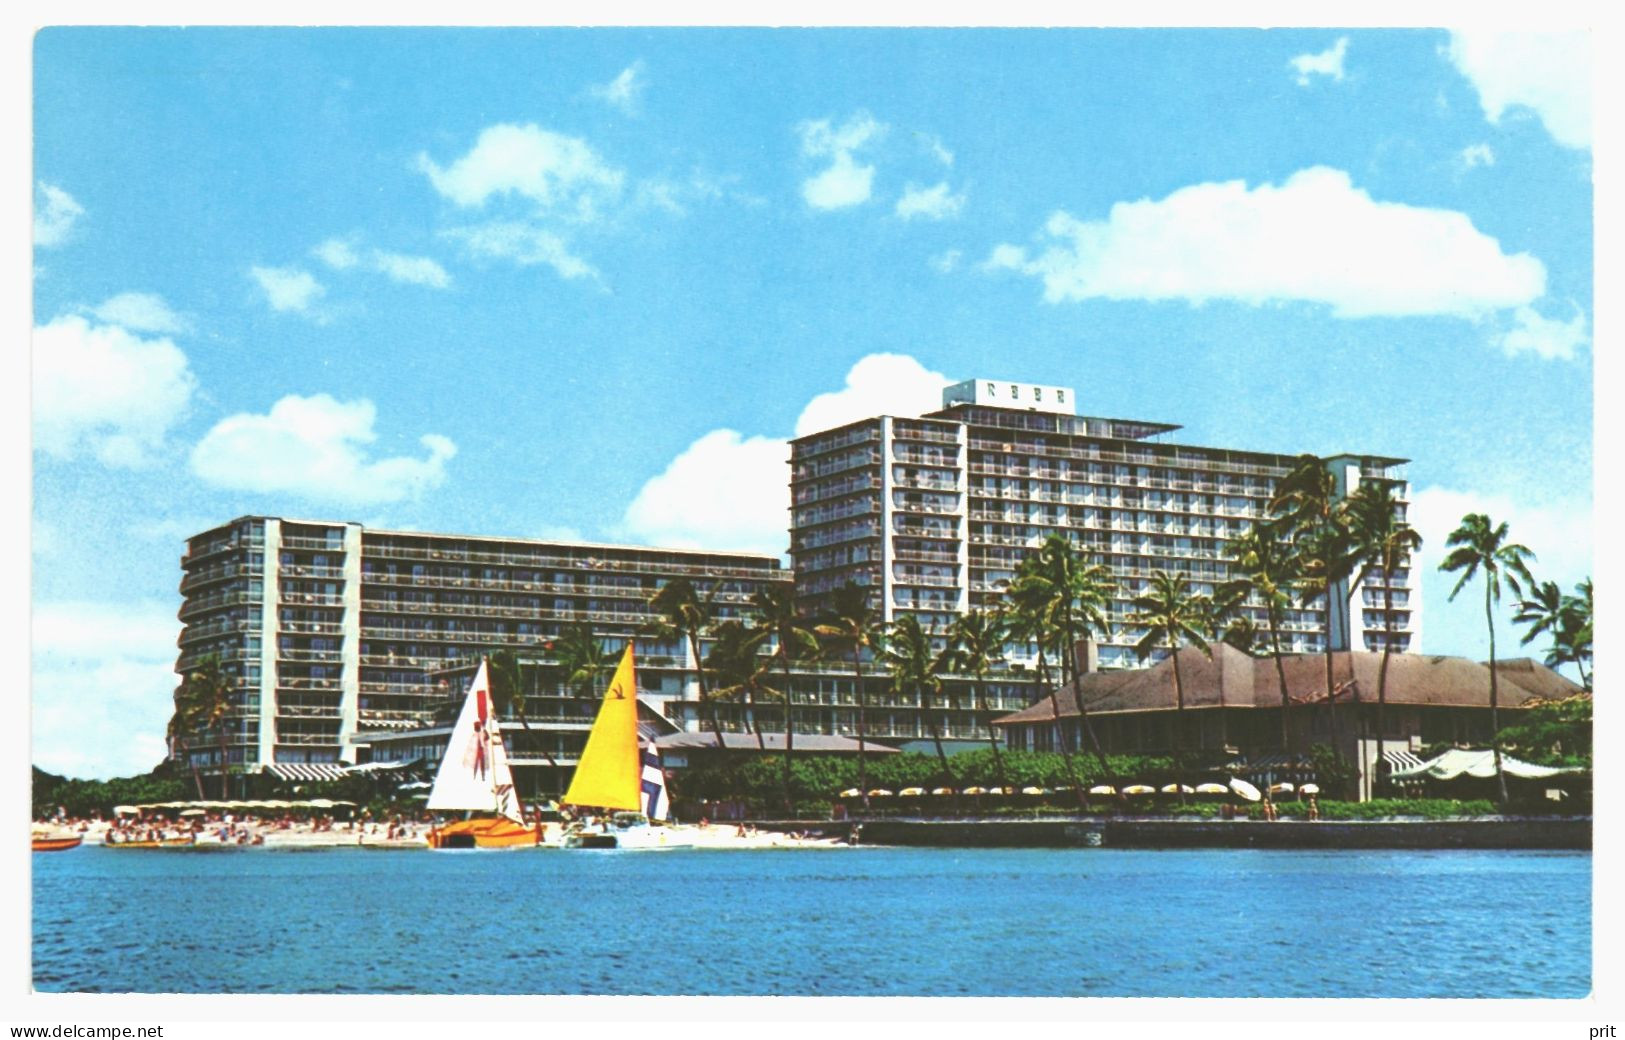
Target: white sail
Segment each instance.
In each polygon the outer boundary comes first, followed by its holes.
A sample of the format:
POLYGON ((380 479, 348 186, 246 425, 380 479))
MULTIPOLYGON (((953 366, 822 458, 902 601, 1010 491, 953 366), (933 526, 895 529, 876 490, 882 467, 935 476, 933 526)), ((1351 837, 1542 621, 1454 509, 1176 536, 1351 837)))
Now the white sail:
POLYGON ((493 812, 523 825, 523 818, 490 693, 487 664, 482 660, 454 728, 446 751, 441 761, 427 805, 429 810, 493 812))

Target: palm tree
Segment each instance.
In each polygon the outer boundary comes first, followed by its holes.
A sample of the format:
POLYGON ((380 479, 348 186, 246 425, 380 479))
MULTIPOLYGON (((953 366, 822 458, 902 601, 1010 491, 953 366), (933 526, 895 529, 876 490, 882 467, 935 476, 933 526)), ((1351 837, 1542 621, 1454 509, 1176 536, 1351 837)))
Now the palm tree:
MULTIPOLYGON (((1055 533, 1046 538, 1037 552, 1025 558, 1018 569, 1018 581, 1028 584, 1026 595, 1045 601, 1042 611, 1049 619, 1052 639, 1061 644, 1057 649, 1062 686, 1070 685, 1076 677, 1076 646, 1080 635, 1094 631, 1109 637, 1110 625, 1106 613, 1111 603, 1114 581, 1108 569, 1101 564, 1086 564, 1066 536, 1055 533)), ((1109 764, 1080 694, 1076 698, 1081 728, 1105 776, 1111 776, 1109 764)))
POLYGON ((185 721, 215 732, 219 746, 222 800, 230 799, 227 755, 228 733, 227 725, 235 706, 235 679, 224 672, 217 656, 210 654, 201 659, 186 676, 176 696, 178 710, 181 704, 186 704, 185 721))
POLYGON ((1590 657, 1590 618, 1591 580, 1587 579, 1576 587, 1577 596, 1564 595, 1555 582, 1547 581, 1535 585, 1527 598, 1520 599, 1514 622, 1529 626, 1519 645, 1527 645, 1544 633, 1551 639, 1551 646, 1544 661, 1548 666, 1557 667, 1566 663, 1574 663, 1586 690, 1592 687, 1585 663, 1590 657))
POLYGON ((761 615, 756 626, 757 633, 772 640, 775 646, 773 655, 781 665, 784 687, 781 692, 784 700, 783 720, 785 737, 783 780, 786 813, 793 817, 794 808, 791 796, 791 756, 793 752, 793 704, 790 668, 792 660, 815 657, 820 649, 814 627, 796 608, 793 591, 789 588, 770 586, 759 591, 753 600, 761 615))
POLYGON ((952 783, 952 777, 931 701, 931 692, 938 684, 931 641, 914 615, 906 614, 893 621, 885 644, 884 656, 898 694, 914 693, 934 743, 945 783, 952 783))
POLYGON ((1337 742, 1337 717, 1333 668, 1333 587, 1352 573, 1356 561, 1349 547, 1346 511, 1337 495, 1335 478, 1321 458, 1307 453, 1298 457, 1290 471, 1278 484, 1267 506, 1271 525, 1279 528, 1283 537, 1289 542, 1300 603, 1306 608, 1317 599, 1323 600, 1326 618, 1324 636, 1325 690, 1334 747, 1337 742))
MULTIPOLYGON (((1012 607, 1007 616, 1007 636, 1014 641, 1035 647, 1040 691, 1049 698, 1056 744, 1062 756, 1067 777, 1081 808, 1088 807, 1083 785, 1079 782, 1058 708, 1057 686, 1050 681, 1045 651, 1046 646, 1058 640, 1058 626, 1054 624, 1054 600, 1049 582, 1036 572, 1035 557, 1028 556, 1019 566, 1017 579, 1005 591, 1012 607)), ((1084 710, 1081 696, 1076 698, 1081 716, 1084 710)))
MULTIPOLYGON (((526 713, 527 695, 521 666, 516 651, 503 647, 495 651, 487 657, 489 683, 492 702, 499 716, 510 710, 516 715, 527 734, 532 732, 526 713)), ((552 768, 557 769, 559 765, 544 742, 537 745, 552 768)))
POLYGON ((1442 572, 1463 572, 1448 598, 1452 601, 1465 585, 1482 569, 1484 575, 1486 623, 1489 635, 1490 725, 1500 804, 1504 810, 1509 800, 1502 763, 1498 716, 1498 688, 1495 664, 1494 604, 1500 601, 1503 576, 1514 595, 1521 595, 1521 582, 1533 585, 1534 579, 1528 570, 1526 560, 1534 560, 1534 554, 1521 544, 1507 542, 1508 525, 1504 522, 1497 525, 1485 514, 1473 513, 1465 516, 1460 526, 1449 535, 1447 545, 1455 547, 1439 566, 1442 572))
POLYGON ((1188 642, 1209 654, 1208 643, 1201 629, 1202 618, 1207 609, 1205 598, 1192 593, 1185 575, 1158 570, 1153 572, 1148 589, 1134 600, 1136 612, 1131 619, 1145 631, 1135 647, 1136 655, 1144 662, 1159 645, 1166 645, 1171 655, 1176 699, 1176 719, 1174 729, 1174 754, 1176 778, 1181 787, 1180 801, 1184 802, 1183 787, 1185 776, 1183 746, 1183 729, 1184 696, 1178 653, 1182 644, 1188 642))
POLYGON ((991 725, 991 717, 986 698, 986 677, 989 670, 1003 658, 1005 643, 1009 636, 1007 619, 1000 608, 973 610, 956 618, 950 630, 946 664, 950 672, 972 676, 975 684, 973 695, 978 709, 986 721, 989 744, 994 757, 996 775, 1000 788, 1007 786, 1005 770, 997 736, 991 725))
POLYGON ((646 632, 664 642, 686 640, 695 663, 701 712, 710 721, 718 750, 724 747, 721 725, 715 706, 711 704, 700 643, 701 632, 710 623, 716 598, 722 584, 715 581, 703 598, 687 578, 679 577, 668 581, 650 598, 649 605, 659 616, 645 626, 646 632))
POLYGON ((1250 654, 1260 636, 1266 638, 1276 671, 1281 702, 1281 743, 1283 752, 1291 753, 1290 696, 1285 674, 1280 639, 1284 612, 1291 604, 1290 590, 1298 577, 1293 557, 1278 528, 1256 523, 1249 531, 1230 543, 1233 577, 1217 589, 1217 599, 1222 603, 1239 603, 1249 601, 1263 605, 1268 619, 1268 633, 1254 631, 1245 635, 1249 647, 1241 647, 1250 654))
POLYGON ((869 807, 866 753, 866 694, 863 669, 863 656, 867 653, 873 658, 883 641, 883 624, 880 611, 873 606, 869 588, 849 582, 833 594, 831 613, 815 629, 816 633, 839 646, 851 647, 857 705, 857 728, 859 779, 858 784, 865 808, 869 807))
POLYGON ((750 732, 757 738, 759 751, 765 751, 765 743, 756 717, 757 694, 763 690, 762 680, 771 665, 771 659, 762 657, 759 652, 762 640, 744 620, 729 618, 716 623, 711 627, 712 648, 706 659, 707 666, 716 677, 719 684, 712 690, 712 699, 726 701, 743 700, 748 707, 743 713, 750 732))
POLYGON ((556 654, 565 685, 582 697, 590 699, 596 695, 599 679, 612 673, 618 663, 604 648, 589 622, 575 622, 565 627, 556 643, 556 654))
POLYGON ((1395 638, 1393 628, 1392 575, 1399 567, 1407 565, 1421 546, 1422 538, 1401 515, 1402 505, 1394 496, 1392 486, 1388 481, 1370 480, 1361 483, 1348 500, 1351 541, 1355 553, 1362 561, 1356 583, 1361 585, 1370 574, 1381 574, 1384 588, 1384 643, 1378 679, 1378 698, 1375 719, 1377 741, 1373 789, 1384 763, 1384 712, 1386 701, 1386 676, 1395 638))
POLYGON ((166 728, 166 738, 169 742, 172 758, 177 757, 184 759, 191 770, 200 800, 206 797, 201 775, 195 762, 191 761, 187 737, 201 728, 200 706, 195 697, 196 690, 184 681, 177 685, 173 695, 174 709, 166 728))

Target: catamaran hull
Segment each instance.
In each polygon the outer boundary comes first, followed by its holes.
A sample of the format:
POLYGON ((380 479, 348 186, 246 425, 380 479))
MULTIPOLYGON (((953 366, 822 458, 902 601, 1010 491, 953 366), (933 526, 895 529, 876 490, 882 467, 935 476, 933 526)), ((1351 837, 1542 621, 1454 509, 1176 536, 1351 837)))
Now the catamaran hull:
POLYGON ((693 840, 681 831, 672 828, 644 826, 616 829, 609 832, 581 831, 566 834, 561 845, 565 848, 594 849, 649 850, 672 849, 693 847, 693 840))
POLYGON ((63 838, 48 838, 36 837, 32 839, 32 851, 40 852, 63 851, 78 847, 82 842, 82 837, 75 836, 63 838))
POLYGON ((539 827, 526 827, 505 818, 457 821, 430 831, 428 841, 430 849, 483 849, 536 847, 541 844, 541 833, 539 827))

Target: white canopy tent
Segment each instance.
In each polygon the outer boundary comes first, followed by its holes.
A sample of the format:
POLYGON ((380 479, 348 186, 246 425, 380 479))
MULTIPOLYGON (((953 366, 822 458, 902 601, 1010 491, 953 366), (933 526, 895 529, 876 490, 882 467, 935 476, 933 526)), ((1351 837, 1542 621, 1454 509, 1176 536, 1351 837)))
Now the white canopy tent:
MULTIPOLYGON (((1432 779, 1448 781, 1464 776, 1481 779, 1493 778, 1496 774, 1493 749, 1450 749, 1430 760, 1408 769, 1398 770, 1391 774, 1391 780, 1398 781, 1432 779)), ((1508 777, 1531 780, 1545 779, 1556 776, 1583 773, 1584 769, 1573 767, 1562 768, 1542 766, 1522 761, 1503 752, 1501 756, 1503 770, 1508 777)))

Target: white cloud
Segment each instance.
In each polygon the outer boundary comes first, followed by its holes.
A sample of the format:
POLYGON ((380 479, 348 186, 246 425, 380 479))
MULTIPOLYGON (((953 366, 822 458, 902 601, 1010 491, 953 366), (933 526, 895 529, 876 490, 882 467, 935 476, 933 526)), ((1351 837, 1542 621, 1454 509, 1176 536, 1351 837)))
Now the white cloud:
POLYGON ((147 339, 117 325, 99 325, 77 315, 60 317, 33 330, 33 416, 35 449, 65 459, 87 450, 109 465, 130 466, 142 465, 163 442, 167 432, 186 409, 196 384, 185 354, 168 338, 147 339))
POLYGON ((335 270, 348 270, 359 264, 360 258, 350 241, 333 237, 323 242, 312 251, 313 255, 335 270))
POLYGON ((832 428, 861 419, 881 415, 912 417, 942 408, 941 392, 954 381, 942 374, 928 369, 911 356, 880 352, 863 357, 848 371, 843 389, 816 395, 801 412, 795 427, 795 436, 800 436, 832 428))
POLYGON ((947 148, 939 137, 922 134, 917 134, 925 143, 927 149, 943 166, 952 166, 955 160, 955 154, 947 148))
POLYGON ((930 259, 930 263, 933 268, 943 274, 949 274, 955 271, 958 267, 962 257, 962 250, 956 249, 951 249, 930 259))
MULTIPOLYGON (((1507 522, 1509 541, 1526 546, 1538 557, 1530 568, 1539 581, 1555 581, 1566 591, 1593 572, 1591 502, 1581 499, 1554 498, 1536 503, 1501 494, 1488 494, 1431 486, 1413 490, 1408 519, 1425 541, 1420 555, 1423 586, 1423 645, 1427 652, 1464 655, 1483 660, 1488 654, 1481 578, 1475 578, 1451 603, 1448 598, 1460 574, 1439 572, 1438 565, 1451 550, 1446 541, 1468 513, 1484 513, 1495 523, 1507 522)), ((1544 646, 1540 639, 1526 648, 1517 646, 1523 633, 1509 622, 1514 611, 1509 589, 1504 589, 1497 627, 1497 652, 1500 657, 1543 656, 1544 646)))
POLYGON ((1346 36, 1337 40, 1333 46, 1317 54, 1304 54, 1291 58, 1288 64, 1297 71, 1297 83, 1301 86, 1309 86, 1312 76, 1328 76, 1335 81, 1341 81, 1345 78, 1343 65, 1349 42, 1346 36))
POLYGON ((368 270, 384 274, 394 281, 443 289, 448 288, 451 282, 450 276, 440 264, 433 259, 374 249, 369 251, 364 257, 353 240, 332 238, 323 242, 311 252, 333 270, 347 271, 363 266, 368 270))
POLYGON ((32 759, 42 769, 74 777, 101 778, 142 773, 157 765, 165 754, 164 735, 178 678, 172 670, 177 656, 176 639, 181 627, 172 604, 67 601, 36 604, 32 619, 33 662, 32 759))
POLYGON ((1546 359, 1573 359, 1577 349, 1589 343, 1588 324, 1584 313, 1577 313, 1570 321, 1544 318, 1531 307, 1518 307, 1513 316, 1514 325, 1501 336, 1499 344, 1510 357, 1528 351, 1546 359))
POLYGON ((812 208, 824 210, 843 208, 863 203, 871 197, 875 166, 859 165, 852 155, 884 134, 887 128, 865 112, 857 112, 838 128, 828 119, 804 122, 799 126, 802 154, 810 158, 827 158, 832 161, 826 169, 803 182, 802 195, 812 208))
POLYGON ((1493 166, 1495 162, 1495 154, 1489 145, 1485 143, 1479 143, 1464 148, 1460 154, 1460 160, 1465 167, 1469 169, 1479 166, 1493 166))
POLYGON ((920 217, 932 220, 941 220, 957 216, 965 202, 965 194, 952 195, 948 184, 945 180, 930 188, 922 188, 910 182, 895 207, 896 215, 904 219, 920 217))
POLYGON ((642 77, 643 64, 640 60, 625 68, 609 83, 590 88, 591 94, 627 114, 635 112, 638 99, 646 84, 642 77))
POLYGON ((721 548, 777 554, 785 551, 788 537, 787 489, 789 477, 786 440, 760 436, 744 437, 734 430, 719 429, 702 436, 671 461, 665 471, 646 482, 627 510, 622 526, 633 536, 652 544, 682 548, 721 548))
POLYGON ((1498 310, 1526 305, 1544 293, 1545 267, 1529 253, 1505 254, 1496 240, 1478 230, 1464 213, 1374 200, 1342 171, 1318 166, 1294 174, 1281 185, 1262 184, 1251 189, 1242 181, 1203 183, 1177 190, 1164 199, 1116 203, 1105 220, 1087 221, 1057 211, 1044 226, 1037 255, 1007 243, 994 248, 985 267, 1012 270, 1043 280, 1047 302, 1094 299, 1184 300, 1195 304, 1222 298, 1257 305, 1277 300, 1327 304, 1338 317, 1450 315, 1473 319, 1498 310))
POLYGON ((275 268, 255 266, 250 268, 250 274, 259 285, 272 309, 280 312, 285 311, 308 315, 312 304, 325 293, 324 287, 307 271, 297 268, 275 268))
POLYGON ((446 462, 456 454, 456 446, 446 437, 431 433, 418 439, 429 453, 423 458, 400 456, 370 460, 365 447, 375 441, 376 407, 367 399, 343 403, 324 393, 309 397, 284 396, 264 415, 241 413, 222 419, 199 442, 190 456, 193 473, 216 486, 242 491, 292 493, 311 499, 353 504, 391 502, 418 495, 443 483, 446 462))
POLYGON ((34 244, 40 247, 52 247, 60 245, 68 240, 76 223, 85 213, 84 209, 67 191, 40 180, 37 185, 34 204, 33 236, 34 244))
MULTIPOLYGON (((717 549, 751 550, 778 555, 786 549, 788 537, 787 488, 788 439, 718 429, 701 436, 641 488, 620 524, 622 533, 650 544, 717 549)), ((941 408, 941 389, 952 381, 904 355, 880 354, 864 357, 852 367, 841 390, 818 395, 805 408, 794 425, 797 436, 876 415, 912 416, 941 408)))
POLYGON ((450 275, 433 259, 381 251, 375 251, 371 257, 376 269, 394 281, 443 289, 450 286, 450 275))
POLYGON ((507 259, 522 265, 546 264, 566 279, 599 278, 599 273, 591 264, 572 254, 564 240, 553 232, 521 222, 493 222, 482 225, 448 229, 441 234, 462 242, 470 253, 478 257, 507 259))
POLYGON ((1473 30, 1453 33, 1446 53, 1459 71, 1474 85, 1487 120, 1497 124, 1509 109, 1521 106, 1534 111, 1555 141, 1572 149, 1590 149, 1592 137, 1589 39, 1585 33, 1511 33, 1473 30))
POLYGON ((534 204, 538 213, 584 221, 595 219, 604 203, 619 195, 625 174, 602 159, 586 141, 540 128, 535 125, 497 124, 482 130, 473 148, 444 169, 423 152, 416 162, 440 194, 461 208, 483 206, 491 197, 517 196, 534 204))
POLYGON ((127 292, 112 297, 90 312, 101 321, 136 331, 158 333, 183 333, 189 331, 190 323, 170 309, 161 296, 147 293, 127 292))

